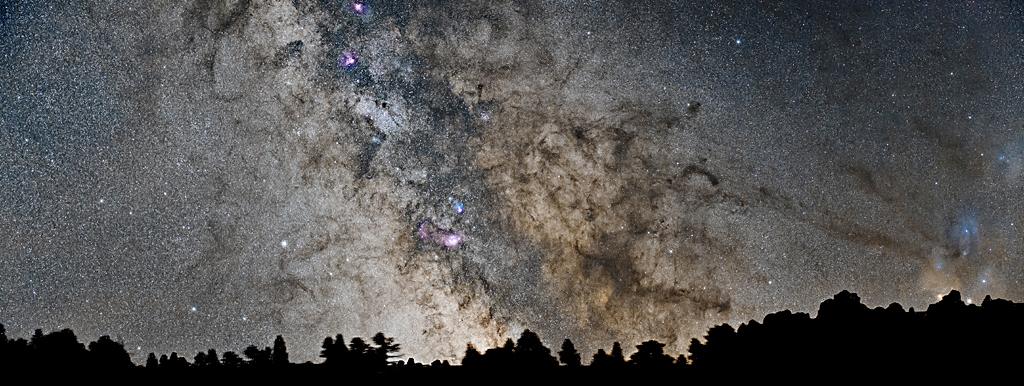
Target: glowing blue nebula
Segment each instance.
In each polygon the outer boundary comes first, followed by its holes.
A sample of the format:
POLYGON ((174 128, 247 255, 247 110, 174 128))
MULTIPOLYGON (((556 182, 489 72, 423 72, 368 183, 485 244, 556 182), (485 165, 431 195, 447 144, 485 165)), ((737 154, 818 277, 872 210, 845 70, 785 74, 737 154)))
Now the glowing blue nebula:
POLYGON ((961 216, 951 230, 951 240, 956 244, 961 256, 967 256, 976 252, 980 244, 980 228, 977 216, 972 213, 961 216))
POLYGON ((1017 139, 1004 143, 997 153, 996 160, 992 167, 1003 177, 1004 182, 1013 186, 1020 186, 1024 179, 1024 138, 1017 139))

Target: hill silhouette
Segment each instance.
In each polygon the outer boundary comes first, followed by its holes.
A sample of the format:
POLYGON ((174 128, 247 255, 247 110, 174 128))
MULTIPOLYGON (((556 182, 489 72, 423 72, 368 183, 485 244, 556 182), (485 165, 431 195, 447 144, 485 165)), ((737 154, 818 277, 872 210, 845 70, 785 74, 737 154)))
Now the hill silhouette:
POLYGON ((734 328, 726 323, 710 328, 703 340, 693 339, 686 354, 665 353, 665 344, 652 340, 637 343, 627 358, 621 343, 615 342, 608 353, 602 348, 585 360, 569 339, 563 340, 557 353, 546 347, 537 334, 527 329, 515 340, 510 338, 502 345, 481 351, 469 344, 459 365, 443 360, 422 363, 409 358, 402 361, 398 342, 379 332, 368 341, 356 336, 348 340, 341 334, 323 339, 319 354, 321 363, 290 363, 286 341, 278 335, 270 347, 247 346, 242 352, 206 350, 189 357, 175 352, 158 355, 151 352, 143 364, 134 364, 122 344, 105 335, 87 344, 81 343, 70 328, 48 333, 36 330, 29 339, 8 337, 0 324, 0 370, 48 369, 165 374, 211 371, 240 374, 258 372, 304 372, 322 374, 338 371, 350 374, 430 374, 449 377, 459 374, 558 374, 584 377, 628 373, 675 374, 693 377, 736 373, 736 370, 785 374, 827 373, 831 374, 892 372, 934 374, 939 369, 962 371, 988 371, 1022 364, 1024 336, 1024 305, 987 296, 981 304, 966 304, 954 290, 924 311, 906 310, 898 303, 869 309, 856 294, 844 291, 821 303, 816 317, 786 310, 767 315, 762 322, 750 321, 734 328))

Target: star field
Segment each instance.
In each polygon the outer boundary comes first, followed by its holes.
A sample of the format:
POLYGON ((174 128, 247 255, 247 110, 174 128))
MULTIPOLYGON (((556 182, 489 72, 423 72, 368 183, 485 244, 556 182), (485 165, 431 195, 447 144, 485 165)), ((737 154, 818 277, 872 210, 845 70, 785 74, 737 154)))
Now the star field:
POLYGON ((942 4, 894 1, 823 4, 818 2, 374 1, 20 1, 0 2, 0 320, 12 336, 27 336, 34 329, 74 328, 83 338, 109 334, 133 350, 136 361, 150 351, 236 350, 283 333, 296 360, 313 360, 323 336, 390 334, 416 359, 459 357, 467 342, 491 347, 529 327, 551 343, 569 336, 584 353, 619 342, 659 339, 676 353, 714 324, 757 319, 778 309, 812 311, 822 300, 846 288, 871 305, 895 303, 919 307, 956 288, 968 302, 991 296, 1024 299, 1020 192, 1024 184, 1024 6, 1008 2, 942 4))

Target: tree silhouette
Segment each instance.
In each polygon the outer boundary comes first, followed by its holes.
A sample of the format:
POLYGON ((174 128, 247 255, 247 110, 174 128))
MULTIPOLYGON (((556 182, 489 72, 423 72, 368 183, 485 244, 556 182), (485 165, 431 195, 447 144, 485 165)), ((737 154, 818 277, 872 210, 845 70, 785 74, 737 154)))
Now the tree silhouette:
POLYGON ((724 324, 710 328, 705 339, 707 343, 702 343, 696 339, 692 339, 689 349, 691 355, 691 359, 695 365, 705 363, 709 364, 716 363, 722 363, 731 348, 735 334, 735 330, 727 324, 724 324))
MULTIPOLYGON (((615 341, 609 353, 599 348, 588 366, 582 366, 580 354, 570 339, 564 339, 556 359, 534 331, 524 330, 516 342, 508 338, 503 345, 481 351, 468 343, 461 367, 451 367, 446 360, 433 360, 428 367, 413 360, 397 361, 400 346, 383 333, 376 333, 369 342, 354 336, 346 346, 343 335, 325 338, 321 347, 322 364, 291 364, 283 336, 277 335, 271 347, 247 346, 243 352, 247 361, 231 350, 219 356, 215 349, 197 352, 191 364, 176 352, 161 355, 147 354, 144 369, 164 373, 198 369, 242 369, 246 371, 270 369, 287 372, 306 371, 317 368, 344 369, 337 374, 415 374, 419 371, 455 376, 460 371, 492 372, 498 374, 526 371, 538 374, 583 376, 623 371, 636 375, 644 373, 726 377, 738 374, 805 374, 809 370, 839 374, 863 374, 902 371, 937 374, 952 371, 947 368, 936 369, 936 364, 946 364, 954 357, 957 369, 973 371, 1015 368, 1024 358, 1019 348, 1024 345, 1024 304, 987 297, 979 304, 966 303, 959 292, 952 291, 925 311, 906 310, 897 303, 872 309, 862 304, 858 295, 844 291, 821 303, 817 316, 785 310, 766 315, 762 321, 750 321, 735 328, 727 324, 711 327, 703 338, 690 341, 689 356, 665 353, 665 344, 650 339, 639 344, 626 362, 621 345, 615 341), (559 369, 559 362, 575 370, 559 369)), ((112 373, 135 367, 123 345, 106 335, 84 345, 69 328, 48 333, 36 329, 29 339, 12 339, 0 324, 0 365, 5 369, 97 369, 112 373)))
POLYGON ((237 368, 242 366, 243 362, 242 358, 236 353, 232 351, 227 351, 222 354, 222 366, 228 368, 237 368))
POLYGON ((208 349, 206 357, 206 366, 212 368, 217 368, 221 366, 221 362, 220 361, 217 353, 215 349, 208 349))
POLYGON ((335 338, 327 337, 323 342, 320 357, 324 358, 326 364, 330 366, 339 366, 349 360, 350 357, 348 348, 345 343, 345 339, 340 333, 335 338))
POLYGON ((604 349, 598 349, 596 353, 593 356, 591 361, 590 366, 594 368, 599 368, 603 369, 611 367, 611 357, 606 353, 604 349))
POLYGON ((39 361, 39 358, 47 358, 47 360, 57 366, 66 367, 82 367, 88 365, 89 359, 89 353, 84 344, 80 343, 72 330, 66 329, 49 333, 44 335, 41 329, 36 329, 29 343, 28 348, 34 358, 32 361, 39 361))
POLYGON ((372 361, 378 366, 385 366, 393 358, 400 356, 398 353, 400 348, 399 344, 394 343, 394 338, 387 337, 381 332, 379 332, 372 337, 373 343, 377 346, 372 349, 372 361))
POLYGON ((511 338, 508 338, 503 346, 486 350, 483 355, 483 364, 488 367, 512 367, 514 364, 515 344, 511 338))
POLYGON ((688 364, 688 360, 684 354, 679 354, 675 360, 674 361, 674 365, 679 368, 686 368, 688 364))
POLYGON ((150 352, 147 357, 146 364, 145 362, 145 367, 148 369, 155 369, 159 367, 159 363, 157 359, 157 358, 153 352, 150 352))
POLYGON ((167 361, 165 368, 177 370, 185 369, 190 366, 187 361, 184 357, 179 357, 176 352, 172 352, 170 356, 167 361))
POLYGON ((609 360, 610 366, 618 368, 625 366, 625 360, 621 346, 619 342, 613 342, 613 346, 611 352, 609 360))
POLYGON ((348 363, 356 368, 367 368, 373 364, 371 364, 370 353, 371 347, 366 341, 359 337, 354 337, 349 341, 348 352, 348 363))
POLYGON ((196 367, 207 367, 207 355, 204 351, 199 351, 193 359, 193 365, 196 367))
POLYGON ((261 349, 254 345, 250 345, 243 351, 243 355, 248 359, 250 367, 251 366, 262 368, 268 367, 271 363, 272 348, 268 347, 261 349))
POLYGON ((203 368, 217 368, 221 366, 221 363, 217 354, 214 349, 210 349, 206 352, 199 351, 193 359, 192 367, 203 368))
POLYGON ((29 341, 30 347, 34 349, 39 349, 42 344, 43 344, 44 336, 42 329, 35 329, 29 341))
MULTIPOLYGON (((109 336, 105 335, 100 337, 97 341, 89 343, 88 348, 91 357, 90 364, 93 368, 120 369, 130 368, 134 366, 129 355, 122 344, 114 341, 109 336)), ((71 332, 72 337, 74 332, 71 332)))
POLYGON ((467 344, 467 346, 464 357, 461 364, 465 367, 473 368, 480 367, 484 365, 484 359, 482 354, 477 350, 473 344, 467 344))
POLYGON ((648 369, 667 369, 675 362, 672 357, 664 353, 664 344, 653 340, 648 340, 636 346, 637 351, 630 356, 630 364, 637 367, 648 369))
POLYGON ((261 354, 261 350, 257 346, 253 345, 249 345, 243 350, 243 354, 249 362, 255 363, 259 361, 261 354))
POLYGON ((288 365, 288 354, 285 342, 282 335, 277 335, 273 343, 272 356, 272 362, 274 366, 282 367, 288 365))
POLYGON ((537 334, 527 329, 522 332, 520 337, 517 341, 514 348, 514 357, 517 366, 521 368, 550 368, 559 366, 557 360, 552 356, 549 348, 545 347, 537 334))
POLYGON ((365 356, 370 349, 370 347, 362 338, 358 337, 353 337, 350 341, 348 348, 350 354, 354 356, 365 356))
POLYGON ((614 371, 624 368, 626 364, 620 342, 613 342, 613 346, 610 354, 606 353, 603 349, 599 349, 593 356, 590 366, 594 368, 609 371, 614 371))
POLYGON ((581 367, 581 357, 570 339, 565 339, 561 346, 561 350, 558 352, 559 360, 562 364, 568 367, 581 367))

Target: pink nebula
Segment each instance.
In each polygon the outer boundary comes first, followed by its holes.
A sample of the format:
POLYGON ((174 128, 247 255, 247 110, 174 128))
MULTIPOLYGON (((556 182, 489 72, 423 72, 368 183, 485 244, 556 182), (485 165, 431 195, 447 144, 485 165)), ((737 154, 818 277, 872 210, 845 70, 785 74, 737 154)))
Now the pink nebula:
POLYGON ((340 55, 338 61, 339 65, 347 71, 354 69, 358 65, 359 59, 358 55, 354 52, 350 51, 346 51, 340 55))
POLYGON ((430 221, 427 220, 420 223, 417 230, 417 234, 421 240, 431 242, 437 245, 442 246, 448 249, 455 249, 462 245, 465 240, 461 232, 439 228, 430 221))
POLYGON ((368 9, 367 5, 362 1, 354 1, 352 4, 352 9, 354 13, 361 16, 366 14, 366 13, 368 9))

